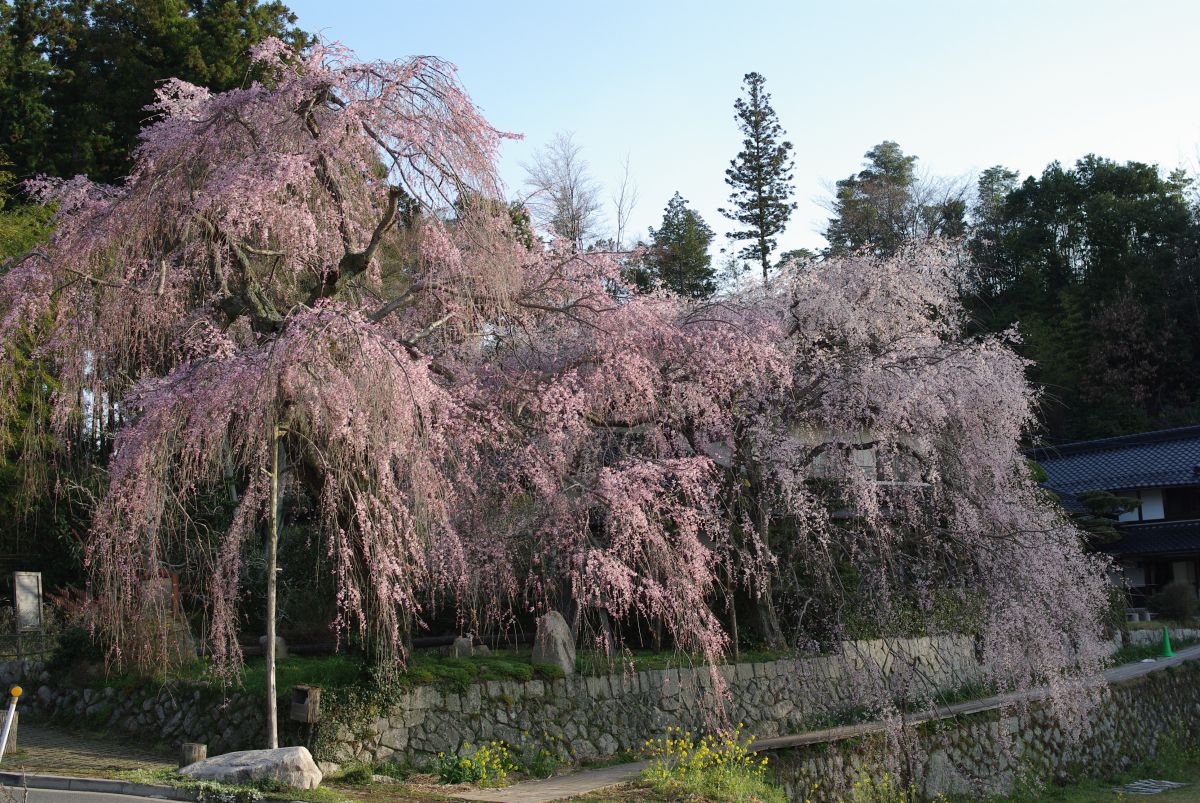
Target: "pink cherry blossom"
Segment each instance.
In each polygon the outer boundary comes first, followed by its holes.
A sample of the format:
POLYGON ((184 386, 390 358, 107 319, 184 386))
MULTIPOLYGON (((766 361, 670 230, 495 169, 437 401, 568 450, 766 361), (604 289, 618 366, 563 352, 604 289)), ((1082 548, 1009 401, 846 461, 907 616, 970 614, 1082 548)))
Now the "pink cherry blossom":
MULTIPOLYGON (((181 565, 207 611, 213 652, 225 670, 238 666, 238 610, 248 555, 269 511, 268 470, 276 431, 282 431, 288 483, 313 502, 319 564, 335 578, 338 631, 401 661, 404 639, 431 612, 450 606, 466 631, 506 630, 531 611, 556 607, 607 648, 660 627, 671 646, 715 662, 728 652, 734 620, 782 646, 831 646, 862 631, 946 633, 975 628, 988 677, 1007 687, 1052 683, 1067 712, 1090 700, 1104 652, 1098 621, 1107 601, 1103 561, 1083 553, 1080 537, 1025 472, 1020 446, 1036 426, 1036 397, 1007 338, 970 337, 957 295, 957 255, 937 243, 884 258, 859 254, 809 265, 772 284, 696 305, 663 295, 635 296, 622 284, 619 257, 529 238, 504 205, 493 162, 501 139, 457 84, 452 66, 431 58, 360 64, 341 46, 320 44, 298 56, 270 41, 253 54, 270 72, 269 82, 215 95, 177 80, 163 85, 129 179, 119 187, 40 180, 34 189, 59 209, 54 241, 0 275, 0 342, 31 335, 55 378, 53 423, 62 440, 89 458, 107 458, 107 480, 86 545, 96 620, 126 661, 149 666, 162 659, 168 622, 157 577, 181 565), (972 623, 938 613, 948 598, 978 616, 972 623)), ((865 669, 857 687, 876 710, 893 711, 898 688, 919 683, 919 667, 888 676, 865 669)), ((18 392, 0 373, 0 417, 18 392)))

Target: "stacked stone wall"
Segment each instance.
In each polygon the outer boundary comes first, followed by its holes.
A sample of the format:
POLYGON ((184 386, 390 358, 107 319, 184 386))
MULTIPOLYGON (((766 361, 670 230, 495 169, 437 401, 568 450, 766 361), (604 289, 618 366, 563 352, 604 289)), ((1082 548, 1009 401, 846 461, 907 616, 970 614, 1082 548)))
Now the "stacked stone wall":
POLYGON ((460 694, 423 686, 400 696, 387 710, 359 720, 322 722, 318 757, 337 762, 395 760, 421 764, 436 752, 456 753, 463 745, 502 740, 515 745, 549 739, 579 760, 593 760, 639 749, 645 740, 675 726, 696 731, 713 729, 728 723, 742 723, 746 732, 761 738, 802 732, 854 714, 853 708, 862 698, 860 686, 918 677, 925 691, 958 689, 978 684, 982 678, 972 639, 964 637, 845 642, 841 654, 765 662, 641 671, 599 676, 574 676, 552 681, 495 681, 473 685, 460 694))
POLYGON ((185 742, 207 743, 211 755, 265 744, 265 717, 260 696, 233 689, 222 689, 205 683, 173 681, 162 684, 147 684, 125 688, 106 686, 71 688, 50 688, 50 676, 40 660, 27 660, 0 663, 0 684, 23 684, 25 692, 21 699, 20 710, 73 726, 132 735, 172 747, 185 742))
MULTIPOLYGON (((645 739, 662 734, 670 726, 703 732, 730 723, 743 723, 745 732, 764 738, 805 732, 860 718, 864 712, 855 709, 866 686, 886 684, 892 693, 954 692, 978 688, 983 676, 969 637, 844 642, 840 654, 773 661, 569 677, 552 681, 492 681, 453 691, 425 685, 393 696, 385 705, 363 708, 338 707, 333 693, 316 729, 290 722, 282 705, 283 742, 310 745, 321 759, 335 762, 391 760, 421 766, 433 755, 497 739, 517 746, 553 741, 557 750, 583 761, 639 750, 645 739)), ((53 688, 40 660, 0 662, 0 681, 25 685, 27 692, 22 706, 71 724, 131 734, 171 746, 187 741, 208 743, 210 754, 262 746, 266 734, 260 695, 198 683, 174 682, 131 688, 53 688)), ((1004 751, 985 746, 1002 744, 1004 733, 1054 734, 1037 721, 966 719, 939 742, 938 728, 930 726, 921 743, 930 760, 918 762, 919 775, 952 778, 950 767, 967 779, 1006 773, 1046 752, 1039 742, 1004 751)), ((870 743, 879 739, 867 738, 854 750, 843 744, 785 754, 781 765, 843 777, 858 765, 871 766, 870 743)), ((1179 706, 1155 693, 1151 700, 1114 693, 1113 702, 1133 722, 1163 722, 1158 714, 1142 716, 1138 711, 1175 711, 1179 706)), ((1133 631, 1130 641, 1150 643, 1162 638, 1159 631, 1133 631)), ((1129 744, 1128 756, 1145 754, 1147 734, 1133 729, 1143 741, 1129 744)), ((1100 719, 1095 725, 1103 735, 1120 720, 1100 719)), ((1176 640, 1200 636, 1200 631, 1172 631, 1176 640)))
POLYGON ((901 751, 886 733, 835 742, 772 751, 768 754, 776 781, 784 785, 791 799, 837 799, 860 777, 880 778, 884 772, 913 781, 927 799, 943 794, 972 800, 1011 794, 1018 788, 1035 789, 1039 784, 1061 782, 1084 777, 1105 777, 1152 759, 1163 750, 1194 747, 1200 743, 1200 661, 1166 668, 1109 686, 1101 704, 1092 709, 1078 733, 1044 704, 1034 704, 1025 710, 1008 714, 992 711, 917 725, 901 751), (819 779, 820 788, 814 793, 811 785, 819 779))

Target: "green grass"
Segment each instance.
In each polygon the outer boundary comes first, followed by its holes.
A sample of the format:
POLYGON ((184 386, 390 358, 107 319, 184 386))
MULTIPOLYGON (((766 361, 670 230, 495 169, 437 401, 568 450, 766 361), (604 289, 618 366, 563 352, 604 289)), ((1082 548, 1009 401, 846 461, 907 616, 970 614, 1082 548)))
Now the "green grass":
MULTIPOLYGON (((1110 658, 1110 665, 1114 666, 1141 661, 1147 658, 1157 658, 1161 656, 1162 647, 1160 643, 1141 645, 1126 645, 1117 650, 1110 658)), ((1194 645, 1199 642, 1195 639, 1181 639, 1177 641, 1172 639, 1172 646, 1175 651, 1194 645)))
POLYGON ((1034 803, 1041 800, 1050 803, 1107 803, 1137 800, 1142 797, 1114 792, 1114 788, 1138 780, 1152 779, 1167 780, 1190 784, 1184 788, 1154 795, 1152 799, 1157 803, 1200 803, 1200 746, 1184 747, 1176 739, 1163 739, 1157 756, 1152 760, 1105 778, 1088 778, 1064 785, 1033 786, 1002 799, 1003 803, 1034 803))
POLYGON ((258 801, 302 801, 306 803, 346 803, 352 799, 337 790, 321 787, 311 790, 300 790, 267 781, 256 785, 234 785, 191 779, 169 769, 153 770, 140 769, 112 773, 114 778, 135 783, 164 786, 196 792, 201 800, 216 803, 254 803, 258 801))
MULTIPOLYGON (((524 655, 512 653, 466 658, 448 657, 424 652, 415 654, 394 680, 403 687, 434 685, 445 689, 462 690, 476 682, 495 680, 527 681, 535 678, 552 679, 563 676, 553 667, 533 666, 529 659, 529 650, 524 655)), ((291 656, 276 663, 276 686, 281 696, 290 693, 294 685, 310 685, 325 689, 341 689, 371 683, 370 662, 350 653, 319 656, 291 656)), ((235 684, 246 691, 264 693, 266 688, 266 662, 262 657, 250 657, 245 662, 235 684)), ((127 675, 112 675, 94 681, 92 685, 128 690, 149 684, 166 682, 167 678, 140 678, 127 675)), ((178 670, 171 679, 201 682, 216 682, 205 661, 200 660, 178 670)))
MULTIPOLYGON (((324 688, 341 688, 359 683, 363 678, 363 662, 354 656, 342 654, 323 656, 290 656, 276 665, 276 687, 290 694, 291 687, 297 685, 308 685, 324 688)), ((252 657, 244 664, 241 681, 246 690, 266 692, 266 659, 252 657)))
MULTIPOLYGON (((326 777, 322 786, 314 790, 300 790, 265 784, 242 786, 197 781, 179 775, 173 770, 142 770, 110 772, 110 777, 124 781, 182 789, 200 793, 201 803, 252 803, 256 801, 299 801, 303 803, 418 803, 450 800, 444 796, 424 789, 416 789, 404 784, 366 784, 361 776, 342 779, 341 773, 326 777)), ((382 774, 395 774, 395 767, 380 767, 374 769, 388 770, 382 774)))
POLYGON ((761 778, 739 774, 696 771, 687 773, 671 781, 645 785, 659 797, 650 799, 701 801, 716 803, 788 803, 784 790, 761 778))
MULTIPOLYGON (((704 656, 669 651, 657 652, 649 650, 625 651, 612 658, 599 651, 581 651, 577 653, 576 664, 577 671, 584 675, 597 675, 621 673, 631 668, 636 671, 707 666, 704 656)), ((724 663, 763 663, 793 657, 795 653, 783 651, 751 650, 741 650, 735 662, 731 655, 724 663)))
MULTIPOLYGON (((445 690, 463 691, 474 683, 489 681, 528 681, 534 679, 552 680, 563 677, 561 671, 553 666, 533 665, 531 648, 497 650, 486 656, 458 657, 443 656, 431 650, 416 651, 394 681, 402 687, 432 685, 445 690)), ((296 685, 311 685, 326 689, 338 689, 370 683, 371 677, 367 660, 347 653, 319 656, 291 656, 277 663, 276 685, 282 695, 296 685)), ((577 656, 577 671, 584 676, 705 665, 702 657, 670 652, 636 651, 611 659, 598 651, 580 651, 577 656)), ((250 692, 266 692, 266 667, 264 658, 252 657, 245 661, 239 684, 250 692)), ((205 662, 198 661, 177 673, 178 678, 197 681, 209 679, 205 662)), ((786 653, 759 651, 743 651, 739 657, 741 662, 762 662, 786 658, 786 653)), ((105 685, 128 686, 132 679, 115 677, 108 680, 105 685)))

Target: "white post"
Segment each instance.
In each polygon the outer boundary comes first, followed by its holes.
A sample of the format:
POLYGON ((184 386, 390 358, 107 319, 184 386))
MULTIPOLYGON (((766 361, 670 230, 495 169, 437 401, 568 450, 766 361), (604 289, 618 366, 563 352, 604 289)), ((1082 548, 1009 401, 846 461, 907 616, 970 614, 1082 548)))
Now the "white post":
POLYGON ((15 716, 18 699, 22 693, 21 686, 13 686, 11 690, 11 695, 8 709, 0 737, 0 761, 2 761, 7 746, 15 716))
POLYGON ((267 615, 266 652, 267 686, 267 726, 268 748, 275 749, 278 745, 276 678, 276 618, 277 550, 279 526, 279 500, 281 431, 276 427, 272 445, 272 457, 269 540, 267 574, 267 615))

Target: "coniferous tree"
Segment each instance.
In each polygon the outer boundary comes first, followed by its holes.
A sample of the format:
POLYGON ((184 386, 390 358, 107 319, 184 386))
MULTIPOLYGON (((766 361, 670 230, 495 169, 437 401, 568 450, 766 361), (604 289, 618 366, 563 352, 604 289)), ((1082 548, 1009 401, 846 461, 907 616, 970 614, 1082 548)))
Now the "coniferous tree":
POLYGON ((54 29, 49 8, 45 0, 17 0, 12 4, 0 2, 0 110, 0 145, 6 152, 5 172, 13 169, 7 158, 19 165, 40 163, 45 160, 46 134, 54 113, 47 102, 46 93, 50 78, 50 64, 46 58, 45 44, 54 29))
POLYGON ((129 173, 131 154, 157 88, 168 78, 179 78, 218 91, 248 84, 255 76, 248 49, 272 35, 299 49, 312 39, 294 26, 296 17, 280 0, 22 0, 0 4, 0 115, 0 137, 19 180, 43 173, 65 177, 80 173, 112 184, 129 173))
POLYGON ((1186 176, 1136 162, 1119 163, 1090 154, 1069 167, 1056 162, 1018 184, 1014 172, 998 166, 981 173, 969 247, 975 279, 970 312, 979 329, 998 332, 1019 324, 1022 355, 1030 359, 1029 377, 1044 387, 1043 420, 1051 442, 1109 436, 1194 422, 1200 407, 1194 379, 1200 367, 1200 222, 1188 201, 1186 176))
POLYGON ((650 230, 651 250, 645 261, 643 269, 635 273, 633 277, 640 290, 647 291, 656 287, 661 287, 681 296, 697 299, 707 298, 716 290, 715 273, 709 252, 714 233, 699 214, 688 207, 686 200, 677 191, 665 208, 661 228, 650 230))
POLYGON ((826 253, 840 255, 866 248, 879 255, 893 255, 908 241, 938 237, 957 238, 965 234, 966 186, 961 180, 924 177, 918 175, 916 169, 917 157, 905 153, 895 141, 883 141, 864 154, 864 167, 860 172, 837 182, 835 195, 828 207, 834 216, 829 221, 824 234, 830 245, 826 253))
POLYGON ((770 95, 764 91, 765 77, 753 71, 744 77, 745 97, 735 100, 735 117, 744 136, 743 148, 726 171, 726 182, 731 188, 731 209, 720 209, 722 214, 743 227, 727 234, 731 239, 748 242, 738 253, 739 258, 761 263, 764 283, 768 280, 771 253, 776 245, 776 236, 783 231, 796 205, 791 199, 794 188, 791 183, 794 164, 790 157, 792 143, 783 140, 784 132, 770 103, 770 95))

